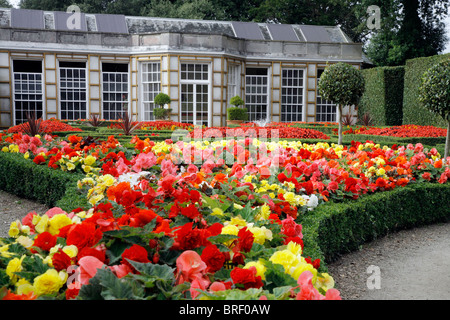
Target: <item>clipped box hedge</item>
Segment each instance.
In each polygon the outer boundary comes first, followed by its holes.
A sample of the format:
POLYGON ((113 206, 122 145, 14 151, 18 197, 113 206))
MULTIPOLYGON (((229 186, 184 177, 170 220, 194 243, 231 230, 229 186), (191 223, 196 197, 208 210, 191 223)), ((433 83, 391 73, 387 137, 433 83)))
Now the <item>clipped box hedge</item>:
POLYGON ((413 184, 390 191, 361 196, 359 200, 350 200, 340 203, 327 203, 318 207, 313 211, 301 217, 301 222, 303 229, 305 252, 305 256, 320 258, 328 263, 335 261, 343 254, 357 250, 363 244, 396 231, 441 222, 448 222, 450 217, 450 184, 438 184, 424 183, 422 184, 413 184))
POLYGON ((438 115, 432 113, 422 106, 419 100, 419 88, 421 84, 421 80, 424 73, 431 67, 437 63, 450 58, 450 54, 445 54, 441 55, 438 55, 407 60, 405 65, 404 88, 403 111, 403 124, 430 125, 444 127, 448 124, 438 115))
POLYGON ((0 152, 0 189, 12 194, 44 204, 50 207, 59 206, 66 211, 70 211, 79 207, 87 207, 87 202, 86 197, 77 191, 77 181, 85 177, 81 174, 65 172, 60 170, 51 169, 44 165, 37 165, 32 161, 28 159, 24 159, 22 154, 0 152), (63 201, 59 200, 66 199, 63 201))
POLYGON ((380 67, 362 70, 365 81, 365 90, 358 107, 358 116, 360 120, 366 112, 372 117, 374 125, 383 126, 401 125, 403 120, 403 98, 404 74, 405 70, 402 65, 397 67, 380 67))

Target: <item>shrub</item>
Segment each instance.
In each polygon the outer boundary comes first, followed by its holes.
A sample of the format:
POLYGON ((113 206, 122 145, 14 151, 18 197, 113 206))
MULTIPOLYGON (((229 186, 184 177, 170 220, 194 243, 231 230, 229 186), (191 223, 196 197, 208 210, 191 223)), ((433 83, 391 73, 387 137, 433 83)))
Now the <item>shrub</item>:
POLYGON ((153 110, 153 114, 155 118, 155 119, 162 120, 166 119, 168 118, 171 111, 171 109, 161 108, 154 108, 153 110))
POLYGON ((367 195, 357 200, 349 200, 343 203, 336 203, 330 202, 318 207, 310 214, 303 216, 301 220, 303 227, 305 255, 321 259, 329 263, 337 259, 342 254, 357 250, 360 245, 398 230, 421 226, 433 223, 449 221, 450 215, 450 184, 412 184, 405 187, 371 195, 367 195))
POLYGON ((450 59, 450 54, 445 54, 443 55, 434 55, 436 56, 418 58, 407 60, 405 66, 404 87, 403 110, 403 123, 406 124, 431 125, 443 127, 447 125, 447 121, 443 120, 439 115, 430 113, 419 101, 419 87, 420 87, 423 74, 431 67, 441 61, 450 59))
POLYGON ((361 71, 350 65, 345 63, 337 63, 327 67, 320 78, 318 85, 319 94, 320 94, 322 98, 332 101, 338 106, 341 119, 339 119, 338 144, 342 144, 342 110, 344 106, 357 105, 364 90, 364 78, 361 73, 361 71))
POLYGON ((0 151, 0 189, 15 195, 42 203, 50 207, 54 206, 58 201, 66 195, 66 190, 71 186, 76 186, 77 181, 85 176, 84 175, 71 173, 58 170, 51 169, 46 166, 41 165, 37 165, 32 161, 23 158, 23 154, 4 153, 0 151))
POLYGON ((162 107, 163 109, 164 105, 172 103, 170 98, 167 94, 163 93, 159 93, 156 97, 155 95, 154 102, 155 104, 160 106, 161 109, 162 107))
POLYGON ((404 66, 396 67, 381 67, 363 70, 362 73, 365 79, 365 90, 360 102, 358 112, 358 117, 361 122, 363 115, 368 114, 373 118, 373 124, 378 126, 393 125, 401 125, 403 120, 403 97, 404 75, 404 66))
POLYGON ((450 138, 450 93, 449 89, 450 79, 450 60, 446 60, 436 64, 424 73, 419 91, 419 100, 424 107, 433 113, 442 117, 447 123, 447 131, 446 144, 444 157, 445 159, 449 156, 450 138))
POLYGON ((238 96, 235 96, 230 99, 230 104, 236 107, 238 107, 242 105, 243 106, 245 102, 244 103, 243 99, 238 96))
POLYGON ((248 116, 247 111, 245 108, 233 107, 229 108, 228 107, 227 112, 228 120, 239 120, 246 121, 248 120, 248 116))

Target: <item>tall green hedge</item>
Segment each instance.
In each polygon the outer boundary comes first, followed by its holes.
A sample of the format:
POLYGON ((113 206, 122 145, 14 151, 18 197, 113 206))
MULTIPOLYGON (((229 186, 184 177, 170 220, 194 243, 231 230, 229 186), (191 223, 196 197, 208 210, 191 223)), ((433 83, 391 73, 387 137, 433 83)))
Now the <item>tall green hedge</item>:
POLYGON ((433 114, 422 106, 419 101, 419 89, 423 75, 430 67, 443 60, 450 59, 450 54, 446 54, 442 55, 438 55, 427 57, 412 59, 406 61, 405 69, 404 84, 403 115, 403 123, 406 124, 429 125, 444 127, 447 125, 443 119, 438 115, 433 114))
POLYGON ((360 102, 358 110, 358 117, 361 118, 366 112, 370 115, 374 121, 374 125, 382 126, 389 125, 401 125, 403 116, 402 110, 403 106, 403 89, 404 67, 400 66, 397 67, 380 67, 362 70, 363 75, 365 79, 365 90, 360 102))

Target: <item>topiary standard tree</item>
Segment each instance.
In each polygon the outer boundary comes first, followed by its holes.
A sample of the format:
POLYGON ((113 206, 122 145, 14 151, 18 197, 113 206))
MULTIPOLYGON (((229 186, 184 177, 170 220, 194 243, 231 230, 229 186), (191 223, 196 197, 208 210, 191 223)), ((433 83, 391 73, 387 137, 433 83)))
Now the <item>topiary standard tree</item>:
POLYGON ((422 105, 430 111, 439 115, 446 121, 448 122, 447 128, 446 145, 445 143, 444 160, 449 156, 450 138, 450 60, 445 60, 436 64, 427 70, 423 75, 421 84, 419 88, 419 100, 422 105))
POLYGON ((338 144, 342 145, 342 111, 344 106, 357 105, 364 91, 364 78, 360 70, 348 64, 340 62, 327 67, 322 74, 318 83, 318 89, 320 96, 324 99, 332 101, 337 105, 339 112, 339 119, 338 144))
POLYGON ((166 109, 163 107, 167 104, 168 106, 171 102, 170 96, 162 92, 157 95, 156 95, 154 99, 154 103, 155 105, 159 105, 159 108, 155 108, 154 107, 153 112, 155 119, 167 119, 171 111, 171 108, 166 109))

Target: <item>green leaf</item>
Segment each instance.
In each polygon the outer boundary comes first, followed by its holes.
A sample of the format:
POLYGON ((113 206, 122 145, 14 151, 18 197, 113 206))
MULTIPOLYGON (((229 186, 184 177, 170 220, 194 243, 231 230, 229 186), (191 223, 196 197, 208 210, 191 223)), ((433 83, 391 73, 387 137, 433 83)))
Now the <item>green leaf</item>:
POLYGON ((106 300, 133 300, 142 299, 144 296, 144 289, 132 281, 126 280, 129 278, 125 278, 119 279, 111 270, 105 269, 98 269, 95 277, 98 277, 99 283, 102 287, 101 296, 106 300))

